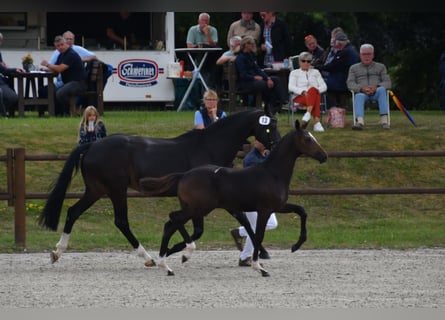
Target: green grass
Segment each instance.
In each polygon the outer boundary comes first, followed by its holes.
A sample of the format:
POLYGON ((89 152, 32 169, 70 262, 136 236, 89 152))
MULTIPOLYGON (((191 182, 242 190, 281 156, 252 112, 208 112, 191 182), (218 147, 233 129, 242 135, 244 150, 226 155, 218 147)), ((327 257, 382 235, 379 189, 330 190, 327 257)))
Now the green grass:
MULTIPOLYGON (((289 196, 289 202, 302 204, 308 212, 308 239, 302 249, 347 248, 392 248, 403 249, 423 247, 445 247, 445 195, 420 195, 325 195, 289 196)), ((305 158, 298 158, 290 188, 340 188, 443 187, 445 179, 445 162, 443 157, 404 158, 331 158, 324 164, 305 158)), ((364 131, 351 131, 350 113, 348 126, 343 129, 329 129, 324 133, 315 134, 321 145, 328 151, 359 151, 382 150, 400 151, 413 150, 443 150, 445 146, 445 113, 438 111, 416 111, 410 112, 419 126, 415 127, 396 109, 392 111, 391 130, 383 130, 377 125, 378 115, 374 110, 367 111, 365 120, 367 125, 364 131)), ((68 154, 77 142, 77 130, 80 118, 38 118, 34 112, 27 112, 26 118, 0 119, 0 153, 5 154, 6 148, 25 147, 27 154, 68 154)), ((193 121, 193 112, 151 111, 107 111, 103 117, 109 134, 122 133, 158 137, 174 137, 190 129, 193 121)), ((108 199, 101 199, 76 222, 70 240, 70 251, 110 250, 129 250, 130 245, 114 225, 112 205, 108 199)), ((26 208, 26 248, 17 248, 14 243, 14 207, 8 207, 6 201, 0 202, 0 252, 19 252, 25 249, 29 252, 39 252, 53 249, 60 236, 67 209, 76 199, 65 200, 58 232, 53 232, 42 229, 36 225, 36 220, 46 201, 29 199, 26 208)), ((134 233, 147 249, 158 251, 163 226, 169 212, 178 208, 177 198, 129 198, 129 220, 134 233)), ((205 220, 205 233, 197 244, 199 249, 209 249, 234 248, 228 231, 239 224, 225 211, 216 208, 205 220)), ((62 168, 63 161, 28 162, 26 164, 26 192, 46 192, 62 168)), ((277 229, 265 233, 265 246, 289 249, 298 237, 300 222, 298 216, 291 214, 279 214, 277 229)), ((283 135, 291 129, 285 113, 278 116, 280 130, 283 135)), ((0 163, 0 192, 6 188, 6 169, 4 163, 0 163)), ((82 181, 79 174, 74 180, 69 192, 78 192, 84 190, 82 181)), ((237 159, 234 166, 241 167, 241 161, 237 159)), ((173 241, 180 240, 177 234, 173 241)))

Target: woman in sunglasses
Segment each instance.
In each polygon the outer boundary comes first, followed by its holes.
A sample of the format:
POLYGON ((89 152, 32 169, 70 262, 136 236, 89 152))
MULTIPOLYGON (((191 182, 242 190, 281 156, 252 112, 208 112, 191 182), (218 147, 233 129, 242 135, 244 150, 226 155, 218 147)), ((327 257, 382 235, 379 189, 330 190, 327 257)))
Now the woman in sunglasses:
POLYGON ((306 111, 302 119, 303 123, 303 128, 306 128, 313 115, 314 119, 314 125, 313 130, 316 132, 324 132, 324 129, 320 121, 320 112, 321 94, 327 90, 327 86, 320 73, 318 70, 313 68, 311 64, 312 58, 312 54, 308 52, 302 52, 299 56, 299 64, 300 68, 293 70, 289 75, 288 89, 290 94, 294 95, 293 102, 295 107, 299 105, 304 107, 306 111))

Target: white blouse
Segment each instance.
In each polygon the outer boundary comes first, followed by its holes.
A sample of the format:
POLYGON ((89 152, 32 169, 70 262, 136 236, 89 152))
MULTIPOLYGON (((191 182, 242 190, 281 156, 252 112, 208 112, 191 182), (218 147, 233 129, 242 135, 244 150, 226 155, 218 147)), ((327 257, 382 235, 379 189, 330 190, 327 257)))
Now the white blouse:
POLYGON ((311 87, 316 87, 321 94, 327 90, 327 86, 319 71, 319 70, 312 68, 307 71, 304 71, 300 68, 292 71, 289 75, 288 88, 289 92, 297 95, 301 95, 303 91, 307 91, 311 87))

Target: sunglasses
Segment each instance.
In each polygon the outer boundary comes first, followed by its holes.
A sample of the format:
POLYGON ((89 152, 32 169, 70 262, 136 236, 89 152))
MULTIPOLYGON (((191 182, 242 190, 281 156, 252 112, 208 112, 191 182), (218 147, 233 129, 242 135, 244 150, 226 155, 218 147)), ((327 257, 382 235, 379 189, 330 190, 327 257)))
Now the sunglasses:
POLYGON ((303 63, 309 63, 312 61, 310 60, 299 60, 303 63))

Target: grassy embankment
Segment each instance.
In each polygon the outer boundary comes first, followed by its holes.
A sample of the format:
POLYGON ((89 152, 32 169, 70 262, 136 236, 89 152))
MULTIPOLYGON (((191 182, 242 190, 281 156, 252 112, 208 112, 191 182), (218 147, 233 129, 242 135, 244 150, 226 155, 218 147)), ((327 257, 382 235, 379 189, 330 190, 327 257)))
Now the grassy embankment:
MULTIPOLYGON (((343 248, 392 248, 401 249, 423 247, 445 247, 445 199, 443 195, 360 195, 290 196, 289 201, 303 205, 308 213, 308 239, 302 249, 343 248)), ((388 187, 443 187, 445 180, 445 162, 443 157, 414 158, 331 158, 324 164, 305 158, 300 158, 296 164, 291 188, 321 188, 350 187, 365 188, 388 187)), ((328 151, 411 150, 443 150, 445 146, 445 121, 443 112, 431 111, 411 112, 418 125, 414 127, 398 110, 393 110, 391 130, 382 130, 377 124, 377 114, 373 111, 367 111, 367 129, 361 132, 355 132, 350 129, 351 114, 348 115, 349 125, 343 129, 329 129, 324 133, 315 134, 322 146, 328 151)), ((26 147, 26 154, 68 154, 77 141, 77 129, 80 118, 37 118, 33 112, 28 112, 26 118, 0 119, 0 152, 5 155, 7 147, 26 147)), ((122 133, 158 137, 174 137, 190 129, 193 119, 192 112, 150 111, 107 111, 103 118, 109 133, 122 133)), ((108 250, 127 250, 131 247, 113 223, 113 211, 109 200, 102 199, 83 215, 74 226, 69 251, 108 250)), ((129 198, 129 220, 135 234, 147 249, 158 251, 163 225, 170 211, 178 207, 176 198, 160 199, 129 198)), ((71 199, 65 200, 58 232, 52 232, 39 228, 35 222, 44 204, 43 200, 28 199, 27 203, 26 250, 32 252, 52 250, 59 238, 68 207, 77 200, 71 199)), ((206 218, 206 231, 197 244, 198 249, 234 248, 228 231, 237 226, 237 222, 224 211, 217 209, 206 218)), ((64 161, 26 162, 26 182, 27 192, 45 192, 61 170, 64 161)), ((296 241, 299 231, 299 218, 294 214, 278 215, 279 228, 266 233, 265 247, 288 248, 296 241)), ((4 200, 0 205, 0 252, 23 251, 14 245, 14 211, 4 200)), ((291 129, 285 113, 279 116, 280 131, 283 135, 291 129)), ((82 191, 83 185, 79 174, 74 180, 69 192, 82 191)), ((6 187, 5 164, 0 166, 0 191, 6 187)), ((241 167, 241 161, 237 159, 234 166, 241 167)))

